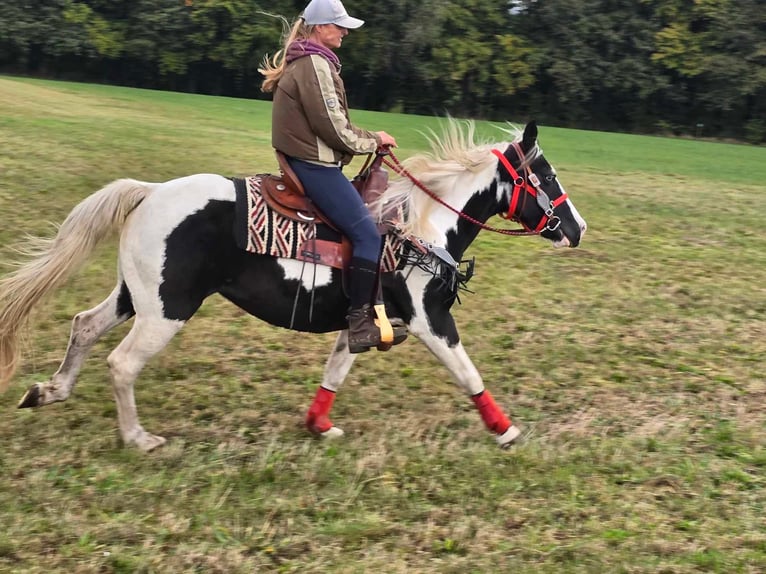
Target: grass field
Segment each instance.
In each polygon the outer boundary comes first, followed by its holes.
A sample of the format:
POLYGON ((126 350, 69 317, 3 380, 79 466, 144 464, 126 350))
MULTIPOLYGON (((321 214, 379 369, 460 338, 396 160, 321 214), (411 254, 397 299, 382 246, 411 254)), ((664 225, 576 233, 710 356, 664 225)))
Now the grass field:
MULTIPOLYGON (((303 416, 320 378, 333 335, 306 337, 264 325, 213 296, 168 348, 147 367, 137 385, 137 403, 145 428, 169 438, 168 445, 148 455, 120 446, 105 359, 130 326, 119 327, 96 346, 69 401, 37 410, 14 409, 26 386, 52 375, 64 355, 72 315, 103 300, 115 282, 115 244, 104 247, 81 273, 36 311, 22 366, 0 404, 0 572, 79 572, 598 573, 765 572, 766 566, 766 383, 762 372, 766 347, 766 148, 540 127, 541 144, 590 228, 580 249, 556 251, 540 239, 480 235, 468 255, 477 257, 477 273, 455 314, 465 345, 493 394, 525 432, 525 441, 508 452, 497 450, 470 402, 449 382, 447 373, 415 339, 387 353, 360 356, 336 402, 333 419, 348 433, 340 442, 318 442, 303 430, 303 416)), ((273 170, 269 103, 0 77, 0 274, 9 271, 13 245, 26 233, 45 234, 81 199, 119 176, 158 181, 201 171, 239 175, 273 170)), ((439 127, 436 118, 353 112, 355 123, 397 136, 403 157, 427 145, 420 131, 439 127)), ((492 125, 480 124, 482 134, 497 133, 492 125)))

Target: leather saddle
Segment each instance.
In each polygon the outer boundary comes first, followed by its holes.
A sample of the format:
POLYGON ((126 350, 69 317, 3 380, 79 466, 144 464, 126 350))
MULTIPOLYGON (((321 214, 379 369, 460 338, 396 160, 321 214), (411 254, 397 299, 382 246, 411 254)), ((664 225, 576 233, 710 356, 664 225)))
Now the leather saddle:
MULTIPOLYGON (((275 150, 280 172, 279 175, 269 174, 262 176, 261 191, 264 199, 271 208, 286 218, 304 223, 321 222, 338 231, 332 221, 323 214, 306 195, 302 184, 297 176, 290 166, 285 155, 281 151, 275 150)), ((360 194, 364 202, 368 205, 377 198, 386 190, 388 183, 388 174, 381 166, 383 159, 388 152, 381 151, 376 153, 373 160, 370 156, 360 172, 351 182, 360 194)))

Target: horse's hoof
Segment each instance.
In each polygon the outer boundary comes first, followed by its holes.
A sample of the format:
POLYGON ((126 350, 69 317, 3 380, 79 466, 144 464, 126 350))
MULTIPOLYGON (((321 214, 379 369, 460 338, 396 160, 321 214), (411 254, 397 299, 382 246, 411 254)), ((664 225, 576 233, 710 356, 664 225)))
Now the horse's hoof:
POLYGON ((144 452, 149 452, 165 444, 167 440, 163 437, 149 433, 145 433, 133 441, 132 442, 137 448, 144 452))
POLYGON ((39 406, 40 394, 40 385, 36 383, 29 388, 21 399, 17 406, 18 409, 25 408, 31 408, 39 406))
POLYGON ((325 439, 336 439, 341 437, 344 435, 344 431, 338 427, 332 426, 331 428, 319 434, 320 438, 325 439))
POLYGON ((506 449, 510 448, 517 440, 521 434, 520 429, 514 425, 512 425, 502 434, 498 435, 497 434, 495 438, 498 444, 501 448, 506 449))

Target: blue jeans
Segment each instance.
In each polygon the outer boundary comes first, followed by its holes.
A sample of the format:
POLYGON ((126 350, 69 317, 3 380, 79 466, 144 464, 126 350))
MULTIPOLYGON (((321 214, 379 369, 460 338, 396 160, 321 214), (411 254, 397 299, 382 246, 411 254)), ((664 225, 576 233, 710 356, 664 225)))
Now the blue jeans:
POLYGON ((361 199, 360 195, 338 167, 326 167, 310 163, 293 158, 288 158, 289 163, 301 182, 307 195, 312 201, 352 242, 354 258, 365 259, 374 265, 378 263, 381 247, 381 238, 376 225, 361 199))

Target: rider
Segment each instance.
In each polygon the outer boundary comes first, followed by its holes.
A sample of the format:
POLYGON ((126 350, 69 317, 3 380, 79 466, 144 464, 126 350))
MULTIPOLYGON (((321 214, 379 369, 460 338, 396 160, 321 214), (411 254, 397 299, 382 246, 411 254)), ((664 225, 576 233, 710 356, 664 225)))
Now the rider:
POLYGON ((271 58, 267 56, 260 71, 265 78, 261 89, 265 92, 274 92, 272 118, 272 145, 286 156, 290 165, 302 183, 306 194, 318 207, 351 241, 353 249, 348 289, 350 301, 349 316, 349 350, 353 353, 363 352, 381 342, 380 330, 374 323, 373 301, 382 239, 376 225, 358 193, 341 171, 354 155, 374 153, 380 146, 396 146, 395 138, 383 131, 371 132, 352 125, 349 119, 344 85, 339 73, 342 65, 334 50, 340 47, 349 30, 359 28, 365 22, 349 16, 340 0, 311 0, 286 36, 282 49, 271 58))

